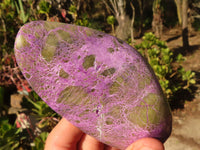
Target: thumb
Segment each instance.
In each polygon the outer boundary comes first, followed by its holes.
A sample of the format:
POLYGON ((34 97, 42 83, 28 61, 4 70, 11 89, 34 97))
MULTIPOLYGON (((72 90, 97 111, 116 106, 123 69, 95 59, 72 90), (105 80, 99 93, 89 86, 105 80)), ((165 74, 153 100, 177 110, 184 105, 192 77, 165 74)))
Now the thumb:
POLYGON ((135 142, 129 146, 126 150, 164 150, 164 146, 163 145, 159 140, 152 138, 142 138, 144 139, 140 139, 135 142))

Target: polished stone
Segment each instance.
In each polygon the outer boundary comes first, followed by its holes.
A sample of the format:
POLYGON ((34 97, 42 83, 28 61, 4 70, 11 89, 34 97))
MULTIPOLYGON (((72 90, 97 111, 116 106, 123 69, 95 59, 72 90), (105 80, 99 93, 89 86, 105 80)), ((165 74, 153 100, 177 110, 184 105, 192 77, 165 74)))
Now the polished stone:
POLYGON ((23 26, 17 34, 15 45, 15 53, 18 64, 23 74, 31 86, 38 94, 50 107, 84 132, 94 137, 104 143, 117 148, 124 149, 130 144, 136 140, 145 137, 155 137, 163 142, 167 139, 171 132, 171 115, 168 104, 163 96, 161 88, 152 70, 143 57, 133 48, 124 42, 112 36, 96 30, 69 24, 41 21, 34 21, 23 26))

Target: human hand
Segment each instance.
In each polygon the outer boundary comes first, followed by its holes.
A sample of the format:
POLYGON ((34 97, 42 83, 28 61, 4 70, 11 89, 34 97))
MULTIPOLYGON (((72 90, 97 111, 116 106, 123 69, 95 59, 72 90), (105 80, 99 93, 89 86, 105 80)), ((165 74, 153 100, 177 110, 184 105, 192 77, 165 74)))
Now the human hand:
MULTIPOLYGON (((46 141, 45 148, 45 150, 118 150, 118 149, 108 146, 98 141, 94 138, 90 136, 85 134, 79 129, 70 123, 70 122, 63 118, 50 133, 46 141)), ((164 148, 163 144, 159 141, 155 139, 151 138, 144 138, 135 142, 129 146, 126 150, 164 150, 164 148)))

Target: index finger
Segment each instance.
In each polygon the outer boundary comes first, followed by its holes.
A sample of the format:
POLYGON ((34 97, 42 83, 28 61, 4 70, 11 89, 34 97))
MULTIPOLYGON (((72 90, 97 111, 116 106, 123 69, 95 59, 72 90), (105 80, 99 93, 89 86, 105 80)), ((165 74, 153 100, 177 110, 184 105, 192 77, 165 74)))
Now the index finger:
POLYGON ((53 149, 60 150, 76 150, 76 146, 77 144, 80 140, 83 134, 83 132, 79 129, 73 125, 68 121, 64 118, 61 119, 61 120, 55 127, 48 136, 46 142, 45 146, 45 150, 55 150, 53 149))

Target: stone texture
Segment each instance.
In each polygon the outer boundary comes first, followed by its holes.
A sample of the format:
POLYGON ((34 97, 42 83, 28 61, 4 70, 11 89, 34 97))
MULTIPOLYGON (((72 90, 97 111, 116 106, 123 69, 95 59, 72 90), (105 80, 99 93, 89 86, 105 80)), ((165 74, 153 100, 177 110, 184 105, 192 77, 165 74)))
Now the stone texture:
POLYGON ((42 21, 36 21, 27 24, 21 28, 16 38, 15 47, 15 53, 18 64, 26 78, 32 87, 45 102, 53 109, 83 131, 104 143, 117 148, 124 149, 130 144, 139 138, 148 137, 154 137, 164 142, 170 134, 171 130, 171 114, 167 103, 163 96, 161 88, 151 68, 137 51, 124 42, 112 36, 89 28, 66 24, 42 21))

